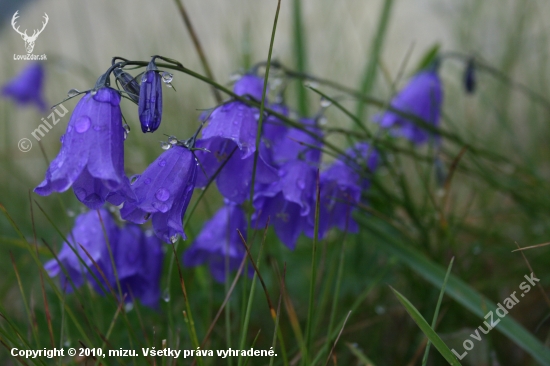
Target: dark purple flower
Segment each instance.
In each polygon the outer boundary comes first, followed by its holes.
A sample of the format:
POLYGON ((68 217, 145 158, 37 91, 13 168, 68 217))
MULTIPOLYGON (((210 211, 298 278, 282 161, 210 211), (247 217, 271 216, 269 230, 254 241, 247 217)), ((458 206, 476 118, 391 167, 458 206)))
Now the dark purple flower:
POLYGON ((302 159, 312 164, 316 165, 320 162, 322 142, 309 133, 312 133, 320 138, 322 137, 322 133, 320 129, 316 127, 316 123, 314 119, 304 119, 299 120, 303 123, 303 129, 293 128, 288 129, 288 131, 284 136, 274 143, 273 150, 273 156, 274 164, 279 165, 291 160, 298 159, 302 159))
POLYGON ((138 112, 142 130, 144 133, 149 132, 153 132, 160 126, 162 115, 162 89, 161 76, 157 70, 152 70, 148 70, 143 74, 140 89, 138 105, 138 112))
POLYGON ((476 68, 475 61, 473 58, 468 60, 465 70, 464 75, 464 85, 465 89, 468 94, 472 94, 475 92, 476 86, 476 68))
POLYGON ((133 183, 131 187, 137 199, 135 202, 126 201, 121 211, 122 218, 141 225, 151 217, 154 230, 157 236, 166 243, 174 243, 180 234, 184 240, 186 238, 182 224, 184 214, 193 193, 197 172, 197 164, 193 154, 188 148, 176 145, 161 154, 133 183))
POLYGON ((294 249, 298 237, 302 231, 306 230, 309 225, 308 216, 314 208, 315 176, 315 169, 305 161, 299 160, 290 160, 279 168, 279 180, 264 188, 255 195, 254 200, 255 213, 253 217, 257 227, 264 227, 269 216, 269 223, 274 226, 275 231, 280 240, 290 249, 294 249))
POLYGON ((185 252, 183 256, 183 265, 190 267, 197 266, 206 262, 209 263, 210 270, 215 280, 219 282, 225 282, 226 273, 238 269, 243 258, 246 254, 242 241, 237 231, 238 229, 246 240, 246 222, 245 215, 241 207, 226 200, 226 204, 208 221, 204 224, 203 228, 192 244, 185 252), (226 262, 229 266, 227 269, 226 262))
MULTIPOLYGON (((425 122, 437 127, 439 123, 443 93, 440 79, 435 69, 422 71, 415 75, 409 82, 391 101, 391 107, 402 112, 416 116, 425 122)), ((416 122, 391 111, 387 111, 374 117, 376 122, 383 128, 392 128, 392 132, 398 136, 402 136, 417 144, 425 143, 430 138, 431 134, 421 127, 416 122)))
POLYGON ((2 87, 2 96, 12 98, 16 103, 20 105, 35 104, 41 111, 45 111, 47 108, 43 95, 44 69, 42 63, 32 63, 23 69, 18 75, 8 82, 2 87))
MULTIPOLYGON (((343 231, 358 232, 358 225, 351 216, 360 200, 362 190, 367 190, 370 184, 368 179, 360 174, 363 172, 367 175, 373 173, 378 163, 378 153, 368 144, 364 142, 357 144, 346 151, 345 155, 340 157, 327 169, 320 174, 319 234, 322 239, 330 228, 336 227, 343 231)), ((315 213, 311 211, 309 217, 310 224, 305 232, 307 236, 313 238, 314 233, 315 213)))
POLYGON ((109 87, 102 87, 97 90, 90 91, 78 102, 71 116, 66 132, 62 137, 62 146, 58 155, 51 163, 46 173, 44 181, 33 190, 40 195, 46 196, 54 192, 62 192, 73 186, 77 198, 89 207, 94 209, 98 208, 116 192, 129 199, 134 199, 124 172, 124 151, 123 147, 124 135, 120 105, 120 95, 117 91, 109 87))
MULTIPOLYGON (((142 304, 154 308, 158 308, 158 302, 160 298, 160 284, 164 254, 162 250, 162 244, 158 238, 154 235, 145 233, 140 229, 138 225, 129 224, 120 230, 119 239, 113 247, 113 255, 117 271, 119 281, 126 302, 132 302, 132 298, 136 298, 140 300, 142 304)), ((116 292, 116 280, 113 279, 112 286, 116 292)))
POLYGON ((97 270, 93 262, 98 263, 108 281, 112 278, 112 267, 103 229, 104 227, 110 245, 113 246, 118 240, 119 234, 119 230, 111 216, 106 210, 102 209, 97 211, 92 211, 79 215, 76 219, 74 227, 71 232, 67 237, 70 243, 64 243, 62 249, 57 255, 59 262, 55 259, 48 261, 44 266, 51 278, 60 275, 61 287, 68 292, 71 292, 82 285, 89 280, 97 291, 101 293, 100 286, 88 271, 86 265, 104 286, 104 281, 102 276, 97 270), (74 284, 75 288, 73 288, 68 278, 70 278, 74 284), (62 271, 60 264, 62 265, 68 276, 62 271), (98 211, 101 215, 101 221, 99 220, 98 211), (103 264, 110 264, 107 266, 103 264), (84 247, 85 251, 81 248, 84 247))

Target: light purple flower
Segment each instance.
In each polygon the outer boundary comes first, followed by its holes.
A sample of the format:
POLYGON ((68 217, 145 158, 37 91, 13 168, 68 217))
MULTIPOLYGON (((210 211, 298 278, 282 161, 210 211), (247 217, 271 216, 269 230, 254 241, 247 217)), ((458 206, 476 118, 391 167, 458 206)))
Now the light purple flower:
POLYGON ((208 221, 204 224, 203 228, 192 244, 185 252, 183 256, 183 265, 190 267, 197 266, 208 262, 213 278, 219 282, 224 282, 226 273, 238 269, 241 262, 246 253, 244 246, 237 231, 238 229, 246 240, 246 222, 245 215, 241 207, 226 200, 226 204, 208 221), (226 263, 229 265, 227 269, 226 263))
POLYGON ((63 192, 73 186, 75 194, 80 201, 92 209, 97 209, 116 192, 128 199, 134 199, 124 172, 124 132, 120 107, 120 94, 115 90, 109 87, 102 87, 97 90, 87 92, 76 106, 71 116, 66 132, 61 138, 62 146, 58 155, 51 163, 46 173, 44 181, 37 186, 34 191, 40 195, 46 196, 54 192, 63 192))
MULTIPOLYGON (((391 107, 402 112, 416 116, 432 126, 437 127, 439 123, 443 93, 440 79, 435 69, 422 71, 415 75, 409 82, 391 101, 391 107)), ((415 122, 392 111, 387 111, 374 117, 375 122, 379 123, 382 128, 391 128, 393 134, 404 137, 417 144, 426 143, 432 134, 421 127, 415 122)))
POLYGON ((43 63, 32 63, 24 68, 18 75, 8 82, 2 87, 2 95, 13 99, 19 105, 35 104, 41 111, 47 111, 47 104, 44 99, 43 95, 44 71, 43 63))
POLYGON ((121 211, 122 218, 141 225, 151 217, 154 230, 157 236, 166 243, 174 243, 180 234, 184 240, 186 237, 182 226, 183 217, 192 195, 197 173, 197 164, 193 154, 188 148, 177 145, 165 151, 132 183, 131 187, 136 197, 136 202, 126 201, 121 211))

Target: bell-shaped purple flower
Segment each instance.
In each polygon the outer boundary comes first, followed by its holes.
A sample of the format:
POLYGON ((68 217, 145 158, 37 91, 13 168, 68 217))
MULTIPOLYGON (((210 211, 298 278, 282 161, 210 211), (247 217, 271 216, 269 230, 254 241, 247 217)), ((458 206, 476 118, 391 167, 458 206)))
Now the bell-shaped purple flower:
POLYGON ((60 275, 61 287, 68 292, 71 292, 82 285, 89 280, 97 291, 101 293, 100 286, 93 277, 86 267, 87 266, 101 283, 105 284, 103 277, 97 270, 94 263, 98 264, 106 278, 110 281, 113 272, 107 245, 103 228, 104 228, 110 245, 113 247, 118 240, 119 234, 119 230, 111 216, 106 210, 102 209, 97 211, 92 211, 79 215, 76 219, 74 227, 71 232, 67 237, 70 243, 64 243, 61 250, 57 255, 57 260, 53 259, 47 262, 44 266, 51 278, 60 275), (73 288, 69 279, 70 278, 75 287, 73 288), (101 222, 99 218, 98 211, 101 216, 101 222), (102 265, 109 262, 108 266, 102 265), (62 265, 65 271, 63 271, 60 265, 62 265))
MULTIPOLYGON (((352 215, 361 198, 361 192, 369 187, 368 175, 373 173, 378 163, 378 152, 368 144, 363 142, 357 144, 346 151, 345 155, 341 156, 327 169, 320 174, 319 232, 319 237, 323 238, 331 227, 336 227, 343 231, 358 232, 358 227, 352 215), (361 171, 366 173, 367 177, 360 175, 361 171)), ((315 213, 311 211, 309 217, 310 224, 305 234, 309 237, 313 237, 314 233, 315 213)))
MULTIPOLYGON (((160 284, 164 254, 162 250, 162 244, 158 238, 152 234, 145 233, 140 229, 138 225, 129 224, 120 230, 119 238, 117 242, 113 247, 113 256, 115 263, 119 282, 126 302, 132 302, 133 298, 139 299, 141 303, 152 308, 158 308, 158 304, 160 297, 160 284)), ((116 290, 116 280, 113 279, 112 287, 116 290)))
POLYGON ((138 113, 141 126, 143 132, 154 132, 160 125, 162 117, 162 87, 161 76, 157 69, 148 70, 143 74, 140 87, 138 106, 138 113))
POLYGON ((257 227, 264 227, 269 216, 269 223, 273 226, 278 237, 289 249, 294 249, 297 239, 302 231, 307 230, 310 223, 307 217, 314 208, 315 181, 316 171, 310 164, 301 160, 290 160, 279 168, 279 180, 259 191, 254 198, 254 205, 255 211, 253 218, 257 227))
POLYGON ((165 151, 132 183, 131 187, 136 197, 136 202, 126 201, 121 211, 122 218, 141 225, 151 217, 154 230, 157 236, 166 243, 174 243, 180 234, 184 240, 186 237, 182 226, 183 217, 192 195, 197 174, 197 164, 193 154, 189 149, 175 144, 173 147, 165 151))
MULTIPOLYGON (((415 75, 409 82, 392 100, 390 104, 392 108, 404 113, 414 115, 425 122, 437 127, 439 123, 443 94, 441 82, 435 67, 433 70, 428 70, 422 71, 415 75)), ((375 122, 379 123, 382 128, 392 128, 392 133, 398 136, 402 136, 417 144, 426 143, 432 134, 425 130, 417 123, 393 111, 387 111, 374 117, 375 122)))
POLYGON ((62 192, 73 186, 76 195, 79 200, 92 209, 98 208, 116 192, 118 196, 122 195, 128 199, 134 199, 124 172, 124 131, 120 106, 120 94, 115 90, 109 87, 103 87, 86 93, 76 106, 71 116, 66 132, 61 138, 62 146, 60 152, 50 165, 46 173, 44 181, 33 190, 40 195, 46 196, 54 192, 62 192))
POLYGON ((188 267, 198 266, 204 263, 208 263, 213 277, 217 282, 224 282, 226 277, 226 273, 238 269, 241 262, 246 253, 244 246, 237 230, 239 230, 246 240, 246 220, 245 215, 241 207, 233 203, 226 201, 225 205, 208 221, 204 225, 202 230, 191 245, 185 252, 183 256, 183 264, 188 267))
POLYGON ((235 83, 233 89, 234 93, 240 96, 249 96, 259 102, 262 98, 263 87, 264 83, 264 79, 256 75, 252 74, 245 74, 235 83))
POLYGON ((42 63, 33 63, 26 67, 15 77, 3 86, 1 94, 5 97, 12 98, 17 104, 21 105, 34 104, 42 111, 46 110, 47 106, 43 96, 44 68, 42 63))
POLYGON ((302 159, 312 164, 316 165, 320 163, 322 142, 313 136, 322 137, 322 131, 317 127, 314 119, 300 119, 303 124, 303 129, 291 127, 284 136, 274 143, 273 152, 273 157, 274 163, 278 166, 288 161, 296 159, 302 159))

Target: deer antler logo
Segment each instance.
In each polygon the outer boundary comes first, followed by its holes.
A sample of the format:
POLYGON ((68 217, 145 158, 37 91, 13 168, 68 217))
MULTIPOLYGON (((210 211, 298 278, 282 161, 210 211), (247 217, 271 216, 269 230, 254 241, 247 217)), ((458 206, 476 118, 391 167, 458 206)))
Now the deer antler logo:
POLYGON ((37 37, 38 37, 47 25, 49 19, 47 14, 45 13, 44 17, 45 21, 42 24, 42 30, 34 30, 32 35, 30 36, 27 35, 26 28, 24 32, 19 31, 19 26, 16 27, 16 19, 19 18, 18 11, 13 15, 11 24, 14 30, 21 35, 25 43, 25 47, 28 54, 32 53, 37 37))

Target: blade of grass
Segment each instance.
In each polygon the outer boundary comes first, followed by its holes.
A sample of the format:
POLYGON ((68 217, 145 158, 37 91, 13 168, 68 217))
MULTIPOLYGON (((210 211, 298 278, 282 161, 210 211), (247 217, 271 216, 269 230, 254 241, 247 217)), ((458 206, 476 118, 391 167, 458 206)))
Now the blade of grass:
POLYGON ((423 332, 434 345, 449 364, 453 365, 460 365, 460 363, 448 347, 431 327, 414 306, 400 293, 392 287, 390 287, 398 299, 402 304, 406 310, 423 332))
MULTIPOLYGON (((365 68, 363 79, 359 90, 362 95, 369 95, 375 83, 378 63, 382 52, 385 37, 388 26, 393 4, 393 0, 385 0, 379 19, 378 27, 374 36, 369 54, 370 55, 369 60, 365 68)), ((366 105, 360 102, 357 103, 356 115, 359 120, 362 120, 366 109, 366 105)))
MULTIPOLYGON (((439 296, 438 300, 432 321, 431 328, 435 330, 439 313, 440 308, 445 291, 448 279, 452 269, 454 261, 454 256, 451 260, 447 270, 439 296)), ((427 364, 431 342, 432 341, 428 340, 422 362, 422 366, 426 366, 427 364)))
MULTIPOLYGON (((307 68, 307 52, 305 42, 305 33, 302 12, 302 0, 293 0, 293 41, 296 69, 301 73, 305 73, 307 68)), ((298 111, 303 116, 308 116, 308 102, 307 93, 301 83, 298 83, 297 87, 298 103, 298 111)))

